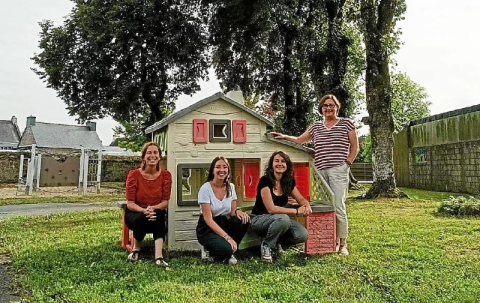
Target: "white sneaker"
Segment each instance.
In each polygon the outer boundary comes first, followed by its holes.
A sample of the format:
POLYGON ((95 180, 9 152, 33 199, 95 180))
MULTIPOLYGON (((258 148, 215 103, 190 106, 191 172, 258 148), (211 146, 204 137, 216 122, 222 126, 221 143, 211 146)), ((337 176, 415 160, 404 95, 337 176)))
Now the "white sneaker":
POLYGON ((229 259, 228 262, 229 265, 236 265, 238 261, 237 260, 233 254, 229 259))
POLYGON ((335 251, 337 254, 339 251, 340 245, 337 241, 335 251))
POLYGON ((341 256, 348 256, 349 254, 346 243, 345 245, 340 245, 338 253, 341 256))
POLYGON ((201 248, 201 257, 202 259, 206 259, 210 258, 210 254, 208 250, 207 251, 203 245, 201 248))
POLYGON ((271 251, 270 247, 262 242, 261 247, 261 260, 269 263, 273 262, 272 254, 271 251))

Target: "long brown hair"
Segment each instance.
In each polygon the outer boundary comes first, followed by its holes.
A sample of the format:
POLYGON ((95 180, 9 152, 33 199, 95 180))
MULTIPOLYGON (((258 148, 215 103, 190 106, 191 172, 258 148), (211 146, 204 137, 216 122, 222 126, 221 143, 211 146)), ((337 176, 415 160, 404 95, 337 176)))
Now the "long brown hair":
POLYGON ((223 160, 227 165, 228 169, 227 177, 224 179, 224 183, 226 188, 226 196, 229 197, 231 196, 231 187, 229 182, 230 172, 230 166, 227 159, 226 159, 223 157, 219 156, 215 158, 214 159, 211 164, 209 169, 208 176, 206 182, 212 181, 214 178, 214 176, 213 172, 216 164, 219 160, 223 160))
POLYGON ((273 184, 275 184, 276 180, 274 173, 273 165, 274 157, 277 155, 279 155, 286 161, 287 167, 286 171, 282 175, 282 179, 281 177, 280 183, 282 190, 287 196, 290 195, 294 187, 294 173, 293 166, 292 162, 287 154, 282 151, 275 151, 271 156, 268 162, 268 165, 265 170, 265 175, 269 177, 273 184))
POLYGON ((153 146, 157 147, 159 154, 159 162, 157 163, 156 170, 159 171, 160 169, 160 160, 162 159, 161 154, 161 149, 157 143, 152 141, 153 142, 148 142, 144 144, 141 150, 141 168, 144 169, 145 169, 146 165, 146 162, 144 158, 145 158, 148 147, 153 146))

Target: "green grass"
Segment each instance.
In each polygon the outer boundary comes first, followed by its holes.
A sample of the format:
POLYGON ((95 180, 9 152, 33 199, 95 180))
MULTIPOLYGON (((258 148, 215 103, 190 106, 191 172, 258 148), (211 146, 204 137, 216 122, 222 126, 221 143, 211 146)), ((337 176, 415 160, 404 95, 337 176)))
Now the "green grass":
POLYGON ((104 211, 92 213, 80 213, 28 218, 17 218, 0 222, 0 252, 12 256, 12 272, 18 276, 19 286, 25 291, 24 296, 27 301, 42 302, 268 302, 477 302, 480 297, 480 219, 436 216, 435 201, 442 198, 437 193, 404 189, 413 199, 347 200, 350 226, 349 248, 351 255, 343 258, 336 255, 306 257, 293 251, 287 251, 275 265, 260 263, 259 257, 249 252, 242 252, 237 266, 204 263, 197 255, 170 252, 168 256, 171 267, 170 271, 155 267, 151 258, 152 252, 144 259, 136 263, 126 263, 126 252, 120 248, 120 211, 104 211))

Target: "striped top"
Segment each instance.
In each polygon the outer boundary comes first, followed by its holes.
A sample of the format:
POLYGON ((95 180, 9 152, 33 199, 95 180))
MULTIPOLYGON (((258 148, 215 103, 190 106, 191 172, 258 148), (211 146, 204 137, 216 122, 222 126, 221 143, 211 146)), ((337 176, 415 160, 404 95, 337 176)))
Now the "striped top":
POLYGON ((342 165, 344 164, 350 151, 350 144, 348 134, 351 130, 356 129, 353 123, 350 119, 344 118, 338 118, 340 119, 336 125, 329 129, 325 126, 323 121, 318 121, 309 126, 307 130, 310 134, 313 140, 315 153, 314 156, 315 167, 319 169, 324 169, 342 165))

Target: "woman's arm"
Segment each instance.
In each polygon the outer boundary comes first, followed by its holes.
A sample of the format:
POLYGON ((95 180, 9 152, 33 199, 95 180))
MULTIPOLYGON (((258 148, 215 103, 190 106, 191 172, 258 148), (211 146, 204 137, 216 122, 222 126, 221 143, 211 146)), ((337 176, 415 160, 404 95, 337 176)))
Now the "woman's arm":
POLYGON ((348 134, 349 142, 351 146, 349 156, 348 154, 347 160, 348 162, 353 163, 357 155, 359 150, 357 134, 355 129, 352 129, 348 134))
POLYGON ((201 203, 200 202, 202 211, 203 217, 207 225, 217 234, 222 237, 228 242, 229 242, 232 247, 233 251, 236 251, 237 247, 237 245, 233 239, 216 223, 213 219, 210 203, 201 203))
MULTIPOLYGON (((266 187, 262 188, 261 190, 261 194, 262 200, 269 214, 287 214, 296 215, 297 213, 297 209, 275 206, 273 202, 273 199, 270 192, 270 188, 266 186, 266 187)), ((300 210, 299 208, 298 214, 300 214, 304 209, 300 210)))
POLYGON ((277 139, 285 139, 289 141, 293 142, 300 145, 305 143, 311 140, 311 135, 308 130, 298 137, 285 135, 277 132, 269 132, 277 139))
POLYGON ((299 207, 299 214, 306 216, 310 215, 312 212, 311 206, 310 205, 307 199, 305 199, 301 193, 299 191, 296 186, 295 186, 293 190, 292 191, 292 196, 303 209, 301 212, 299 207))

